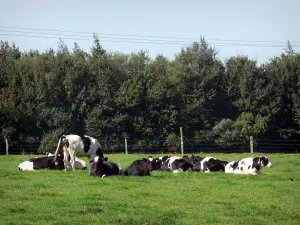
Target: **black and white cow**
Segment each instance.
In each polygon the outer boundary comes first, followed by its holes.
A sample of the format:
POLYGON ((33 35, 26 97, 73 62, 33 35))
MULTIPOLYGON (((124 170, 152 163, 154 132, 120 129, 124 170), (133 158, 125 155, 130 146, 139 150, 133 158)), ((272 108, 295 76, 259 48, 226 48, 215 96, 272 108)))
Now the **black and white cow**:
POLYGON ((119 175, 123 174, 123 171, 121 165, 118 163, 110 162, 107 157, 103 158, 97 156, 93 159, 95 160, 91 162, 91 170, 90 175, 93 176, 98 176, 103 178, 110 175, 119 175))
MULTIPOLYGON (((67 170, 71 169, 71 165, 69 163, 65 169, 63 158, 64 160, 64 158, 63 154, 58 154, 58 159, 56 162, 53 154, 49 153, 48 156, 37 158, 32 158, 25 161, 19 164, 18 168, 20 169, 18 170, 30 170, 49 169, 53 169, 60 170, 67 169, 67 170)), ((78 169, 83 170, 87 169, 87 165, 85 161, 80 159, 76 157, 75 160, 75 168, 78 169)))
POLYGON ((149 156, 148 159, 151 163, 151 170, 156 170, 169 171, 174 173, 186 171, 192 171, 193 169, 193 164, 189 161, 184 158, 186 157, 171 156, 173 157, 167 156, 160 157, 158 158, 154 158, 151 156, 149 156))
POLYGON ((250 157, 239 160, 233 161, 228 163, 225 167, 225 173, 245 174, 260 175, 261 173, 260 169, 263 167, 269 167, 269 169, 272 165, 272 164, 266 155, 261 156, 263 157, 250 157))
POLYGON ((71 134, 69 135, 63 135, 59 140, 56 151, 55 152, 55 159, 56 159, 58 151, 62 142, 62 146, 63 144, 64 162, 65 168, 67 168, 68 164, 68 156, 70 156, 70 161, 72 169, 74 170, 76 169, 75 164, 75 158, 78 153, 88 153, 90 156, 90 162, 94 160, 95 156, 97 155, 102 158, 104 158, 101 145, 98 140, 92 137, 86 135, 82 136, 71 134))
MULTIPOLYGON (((83 160, 79 158, 76 155, 75 160, 75 168, 79 170, 87 170, 87 163, 83 160)), ((70 162, 69 164, 70 158, 70 157, 69 155, 68 161, 67 170, 71 170, 72 168, 70 162)), ((54 154, 52 153, 48 153, 47 156, 54 156, 54 154)), ((62 158, 62 162, 63 164, 63 160, 62 158)))
POLYGON ((213 157, 205 157, 193 156, 193 155, 188 158, 192 159, 193 168, 195 171, 206 172, 217 172, 219 171, 224 172, 225 170, 225 166, 227 165, 228 161, 221 160, 213 157))
POLYGON ((140 176, 151 175, 150 173, 151 167, 151 163, 148 159, 144 158, 140 160, 136 160, 124 171, 124 175, 127 176, 140 176))
POLYGON ((59 163, 55 164, 54 156, 48 156, 37 158, 32 158, 27 160, 23 162, 18 165, 19 170, 24 170, 22 171, 29 170, 50 169, 55 169, 62 170, 64 169, 63 156, 64 155, 59 154, 58 157, 58 162, 59 163))

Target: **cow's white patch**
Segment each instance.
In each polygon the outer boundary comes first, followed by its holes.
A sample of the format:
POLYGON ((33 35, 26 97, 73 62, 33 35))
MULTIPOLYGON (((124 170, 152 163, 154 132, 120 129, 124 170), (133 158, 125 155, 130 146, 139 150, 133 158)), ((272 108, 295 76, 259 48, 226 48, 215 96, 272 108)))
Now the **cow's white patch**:
POLYGON ((106 176, 106 174, 102 175, 102 178, 105 178, 106 176))
POLYGON ((172 167, 172 163, 177 159, 181 159, 183 157, 173 156, 167 159, 168 161, 168 167, 171 168, 172 167))
POLYGON ((94 162, 98 162, 99 158, 99 156, 95 156, 94 161, 94 162))
POLYGON ((84 160, 80 159, 77 157, 75 157, 75 168, 78 169, 83 169, 87 168, 87 164, 84 160))
POLYGON ((55 155, 51 153, 48 153, 47 157, 48 155, 48 157, 53 156, 55 155))
POLYGON ((172 171, 174 172, 172 173, 176 173, 183 172, 183 170, 184 169, 180 168, 172 171))
POLYGON ((18 167, 19 167, 20 170, 34 170, 33 166, 33 162, 27 161, 23 161, 25 162, 20 163, 18 167))

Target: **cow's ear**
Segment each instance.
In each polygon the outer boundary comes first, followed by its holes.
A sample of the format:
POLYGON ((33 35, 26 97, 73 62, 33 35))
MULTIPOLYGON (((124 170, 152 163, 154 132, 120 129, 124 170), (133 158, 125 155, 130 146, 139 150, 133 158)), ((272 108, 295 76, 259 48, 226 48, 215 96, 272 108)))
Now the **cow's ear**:
POLYGON ((108 161, 108 157, 106 157, 102 160, 104 161, 108 161))
POLYGON ((147 162, 149 161, 145 158, 141 159, 146 162, 147 162))

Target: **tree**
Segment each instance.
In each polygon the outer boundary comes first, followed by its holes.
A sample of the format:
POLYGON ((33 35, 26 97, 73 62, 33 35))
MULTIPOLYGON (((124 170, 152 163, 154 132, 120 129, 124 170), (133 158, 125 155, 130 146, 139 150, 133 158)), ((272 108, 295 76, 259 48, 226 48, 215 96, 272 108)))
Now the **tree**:
POLYGON ((256 136, 266 131, 267 127, 268 118, 260 116, 260 115, 255 116, 251 113, 245 112, 243 112, 236 120, 232 125, 232 128, 236 130, 237 131, 240 138, 245 139, 249 139, 250 136, 256 136))

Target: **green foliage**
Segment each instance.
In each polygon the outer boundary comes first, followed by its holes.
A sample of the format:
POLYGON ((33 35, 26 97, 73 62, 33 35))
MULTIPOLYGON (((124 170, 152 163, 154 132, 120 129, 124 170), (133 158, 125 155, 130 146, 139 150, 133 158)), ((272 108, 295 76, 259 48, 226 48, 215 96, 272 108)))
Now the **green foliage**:
POLYGON ((176 153, 180 152, 180 137, 178 137, 175 133, 171 133, 166 137, 165 144, 168 148, 168 151, 171 153, 176 153))
POLYGON ((63 133, 63 131, 62 129, 58 129, 56 130, 51 132, 51 131, 46 134, 42 137, 41 143, 39 149, 39 153, 43 154, 47 152, 54 152, 56 149, 58 142, 59 139, 63 133))
POLYGON ((244 113, 246 112, 242 113, 232 125, 232 128, 238 131, 238 133, 240 137, 244 137, 255 136, 261 133, 265 132, 265 131, 267 127, 267 123, 268 119, 266 117, 262 117, 259 115, 256 116, 256 117, 251 113, 244 113))
POLYGON ((86 134, 96 137, 103 144, 105 151, 118 151, 124 147, 124 132, 130 140, 140 140, 133 148, 141 149, 156 146, 166 140, 165 144, 172 152, 179 148, 176 134, 182 126, 185 138, 190 140, 191 144, 212 143, 224 146, 229 146, 236 141, 246 140, 250 135, 272 139, 299 139, 300 113, 300 54, 295 51, 289 42, 284 53, 265 64, 258 66, 256 62, 245 56, 230 57, 224 64, 217 57, 218 51, 207 43, 203 38, 184 48, 171 60, 161 55, 151 60, 147 51, 126 54, 106 51, 100 43, 100 39, 94 33, 94 43, 89 52, 85 52, 76 42, 71 50, 61 39, 58 43, 58 50, 49 49, 44 52, 32 50, 22 53, 14 43, 0 41, 0 120, 1 134, 15 144, 28 141, 41 141, 40 151, 46 151, 56 144, 58 135, 64 133, 86 134))
POLYGON ((218 124, 214 126, 212 130, 212 134, 216 139, 222 146, 230 146, 232 141, 233 142, 239 140, 239 136, 237 130, 234 129, 234 126, 235 122, 230 119, 223 119, 223 120, 218 123, 218 124))

